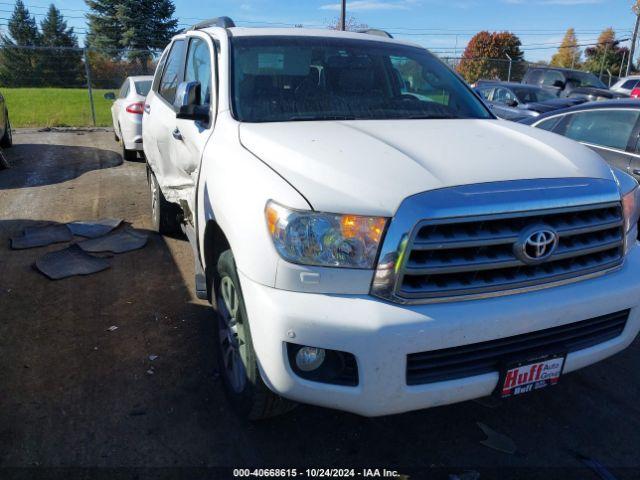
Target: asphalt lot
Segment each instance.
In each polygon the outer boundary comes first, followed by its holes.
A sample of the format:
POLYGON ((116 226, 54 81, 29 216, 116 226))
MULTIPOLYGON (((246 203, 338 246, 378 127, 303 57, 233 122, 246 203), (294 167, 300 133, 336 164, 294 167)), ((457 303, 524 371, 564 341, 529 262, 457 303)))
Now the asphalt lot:
POLYGON ((35 260, 45 252, 62 248, 58 245, 14 252, 9 247, 9 238, 36 222, 121 217, 142 230, 151 227, 144 164, 124 162, 109 131, 61 133, 26 130, 15 133, 16 146, 5 153, 13 168, 0 172, 0 478, 14 474, 26 479, 51 467, 145 468, 144 473, 181 472, 167 467, 303 467, 387 467, 404 471, 423 470, 411 478, 423 478, 428 470, 440 476, 472 470, 480 471, 482 478, 602 478, 583 464, 579 454, 596 460, 617 478, 640 478, 640 344, 638 340, 626 351, 602 363, 563 378, 559 386, 495 406, 472 402, 390 417, 370 419, 304 405, 286 416, 255 424, 241 422, 230 412, 217 374, 212 337, 213 315, 209 306, 194 296, 192 254, 186 241, 152 234, 145 249, 114 257, 112 269, 92 276, 50 281, 31 268, 35 260), (502 453, 479 444, 485 437, 476 422, 509 436, 519 448, 515 454, 502 453))

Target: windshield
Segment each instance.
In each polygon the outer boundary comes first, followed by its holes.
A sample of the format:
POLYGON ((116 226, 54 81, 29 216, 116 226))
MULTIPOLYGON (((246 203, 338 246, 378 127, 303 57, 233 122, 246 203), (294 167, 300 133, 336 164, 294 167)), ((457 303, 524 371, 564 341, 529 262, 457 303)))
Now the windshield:
POLYGON ((152 84, 152 80, 147 80, 143 81, 136 81, 135 84, 135 88, 137 93, 142 96, 147 96, 151 88, 152 84))
POLYGON ((567 74, 568 78, 568 82, 572 83, 574 86, 583 87, 592 87, 605 89, 609 88, 599 79, 593 74, 585 72, 579 72, 573 71, 567 74))
POLYGON ((542 102, 552 100, 558 98, 555 94, 547 91, 543 89, 523 88, 513 88, 514 92, 520 102, 523 103, 542 102))
POLYGON ((414 119, 419 118, 438 119, 493 118, 475 95, 445 66, 431 54, 421 48, 371 41, 334 38, 264 36, 233 39, 233 110, 237 119, 246 122, 272 122, 308 120, 371 119, 414 119))

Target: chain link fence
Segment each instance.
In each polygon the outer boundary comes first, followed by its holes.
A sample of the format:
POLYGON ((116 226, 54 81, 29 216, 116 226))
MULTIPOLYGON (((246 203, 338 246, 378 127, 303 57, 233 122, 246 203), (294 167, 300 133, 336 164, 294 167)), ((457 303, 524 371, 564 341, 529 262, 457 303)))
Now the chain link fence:
POLYGON ((141 75, 152 75, 161 51, 127 51, 120 59, 104 51, 82 48, 54 47, 19 47, 5 46, 0 49, 0 91, 5 98, 13 127, 65 127, 112 126, 110 108, 113 103, 103 97, 108 92, 118 92, 126 76, 141 75), (128 57, 135 57, 129 62, 128 57))

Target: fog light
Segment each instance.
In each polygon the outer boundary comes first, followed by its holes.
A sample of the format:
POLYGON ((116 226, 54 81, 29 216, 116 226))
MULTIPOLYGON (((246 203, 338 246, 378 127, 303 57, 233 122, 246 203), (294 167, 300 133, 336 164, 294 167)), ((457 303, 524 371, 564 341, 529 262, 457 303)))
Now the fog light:
POLYGON ((296 365, 301 371, 308 372, 318 369, 322 364, 324 362, 326 353, 324 349, 320 348, 304 346, 298 350, 295 359, 296 365))

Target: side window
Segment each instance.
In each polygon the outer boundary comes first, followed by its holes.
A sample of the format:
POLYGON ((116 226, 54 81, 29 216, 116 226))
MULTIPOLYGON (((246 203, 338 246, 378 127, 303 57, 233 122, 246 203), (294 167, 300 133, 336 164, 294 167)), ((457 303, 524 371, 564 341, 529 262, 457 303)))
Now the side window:
POLYGON ((129 79, 128 80, 127 78, 121 87, 119 94, 119 98, 124 98, 127 96, 129 92, 129 88, 130 84, 129 79))
POLYGON ((541 70, 534 70, 528 75, 527 82, 527 83, 532 84, 540 84, 542 80, 543 71, 541 70))
POLYGON ((631 90, 635 88, 635 87, 639 81, 637 80, 627 80, 627 81, 623 83, 620 87, 620 88, 627 89, 631 90))
POLYGON ((158 92, 160 81, 169 52, 169 48, 166 48, 163 52, 156 68, 155 75, 153 81, 152 89, 154 92, 158 92))
POLYGON ((199 82, 201 86, 201 96, 198 100, 198 105, 210 105, 212 102, 212 90, 212 70, 210 50, 206 41, 198 38, 193 38, 190 42, 187 57, 184 82, 199 82))
POLYGON ((173 45, 167 59, 165 68, 161 78, 158 92, 166 101, 173 105, 175 98, 178 85, 182 81, 185 49, 185 40, 176 40, 173 45))
POLYGON ((560 116, 559 116, 544 120, 535 126, 537 128, 549 131, 553 131, 560 122, 564 117, 560 116))
POLYGON ((505 88, 498 88, 494 94, 493 100, 498 103, 507 104, 513 101, 517 101, 515 95, 509 90, 505 88))
POLYGON ((544 73, 542 84, 546 86, 554 86, 554 83, 558 81, 563 82, 564 82, 564 78, 562 74, 560 72, 552 70, 549 70, 544 73))
POLYGON ((581 112, 569 115, 567 121, 563 126, 564 134, 566 137, 579 141, 601 146, 609 147, 621 150, 626 150, 631 134, 640 115, 640 111, 634 110, 593 110, 595 111, 581 112))
POLYGON ((484 100, 490 100, 491 96, 491 92, 493 91, 493 88, 477 88, 476 90, 484 100))

